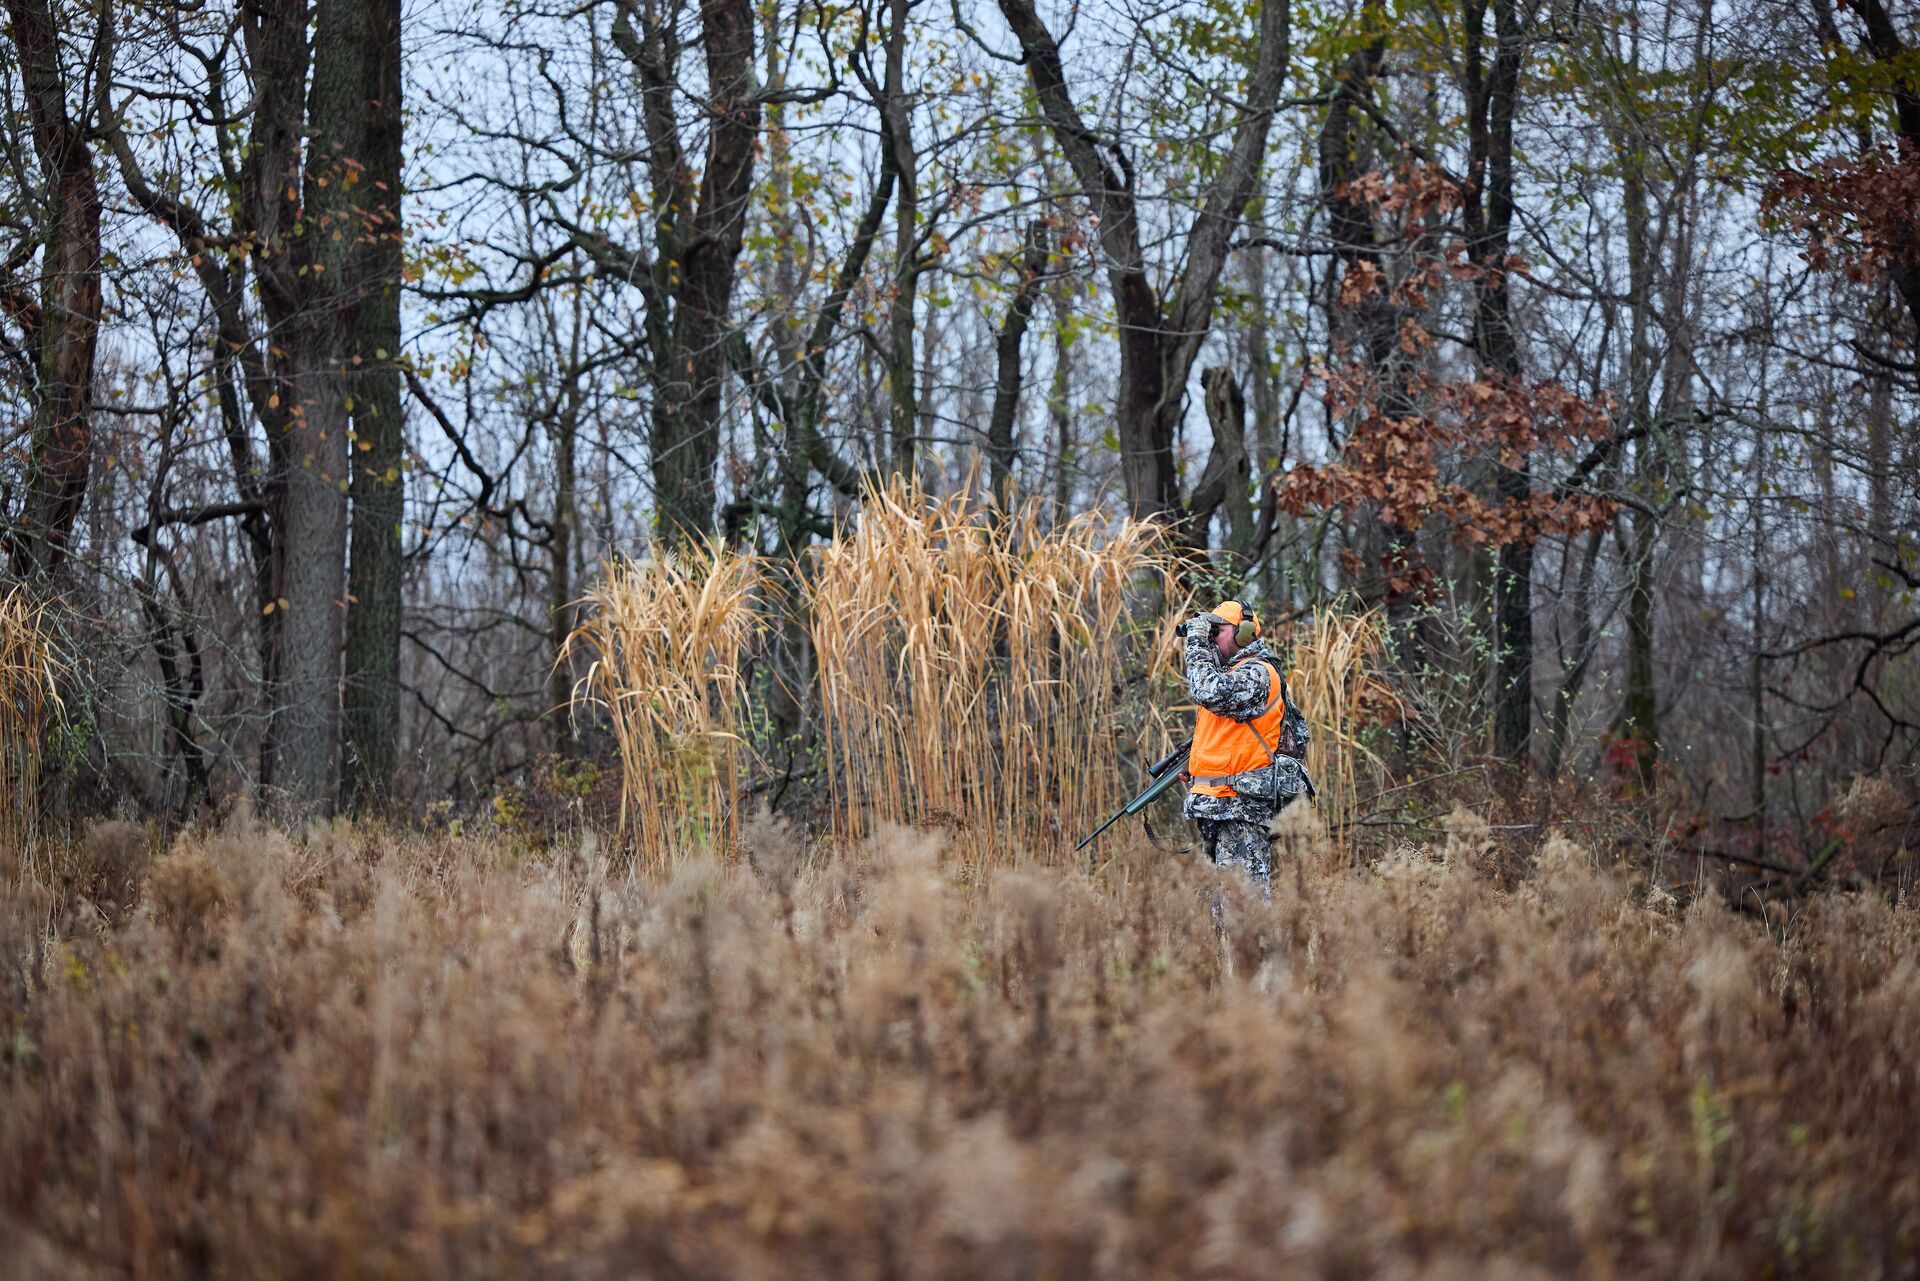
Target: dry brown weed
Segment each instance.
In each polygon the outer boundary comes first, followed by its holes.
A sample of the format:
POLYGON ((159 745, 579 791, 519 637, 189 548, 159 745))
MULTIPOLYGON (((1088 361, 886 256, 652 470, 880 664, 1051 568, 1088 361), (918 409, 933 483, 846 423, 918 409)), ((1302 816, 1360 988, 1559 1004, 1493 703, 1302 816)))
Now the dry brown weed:
POLYGON ((734 864, 691 858, 656 876, 609 868, 597 855, 518 864, 484 841, 327 828, 295 838, 248 826, 174 844, 119 922, 44 936, 44 900, 10 890, 0 911, 12 971, 0 1119, 0 1227, 8 1275, 694 1276, 740 1278, 1312 1276, 1893 1277, 1910 1274, 1920 1226, 1915 1074, 1920 1048, 1920 919, 1868 896, 1818 897, 1780 933, 1706 901, 1679 914, 1643 905, 1631 882, 1558 837, 1515 888, 1480 867, 1481 824, 1459 815, 1441 848, 1410 848, 1376 874, 1324 856, 1324 830, 1302 809, 1269 904, 1236 894, 1216 924, 1213 869, 1126 845, 1097 877, 1024 860, 982 876, 935 837, 894 831, 841 855, 808 851, 775 825, 749 824, 745 840, 777 845, 734 864))

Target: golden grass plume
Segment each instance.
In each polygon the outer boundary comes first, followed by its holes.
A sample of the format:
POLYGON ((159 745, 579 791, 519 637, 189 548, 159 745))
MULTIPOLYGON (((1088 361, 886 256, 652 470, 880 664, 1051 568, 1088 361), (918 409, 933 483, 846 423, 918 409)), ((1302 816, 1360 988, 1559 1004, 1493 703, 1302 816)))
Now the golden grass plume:
POLYGON ((64 667, 53 642, 52 628, 44 606, 34 601, 23 587, 0 588, 0 850, 24 864, 29 859, 37 833, 37 790, 45 733, 52 717, 62 706, 57 684, 64 667))
POLYGON ((591 703, 606 707, 623 769, 621 826, 644 862, 657 866, 690 846, 731 850, 738 828, 736 805, 743 740, 738 732, 746 692, 741 659, 763 620, 760 602, 766 583, 761 561, 714 544, 685 552, 661 551, 644 560, 615 559, 606 563, 599 583, 584 597, 582 619, 564 645, 560 661, 583 653, 591 662, 574 689, 571 711, 591 703))
POLYGON ((1379 663, 1386 640, 1386 624, 1378 611, 1346 612, 1337 605, 1316 610, 1293 626, 1288 686, 1313 731, 1306 763, 1319 791, 1317 804, 1331 831, 1338 837, 1353 818, 1352 803, 1362 776, 1379 776, 1385 764, 1362 740, 1361 731, 1397 706, 1398 698, 1380 673, 1379 663))
POLYGON ((882 822, 949 827, 962 857, 993 859, 1014 848, 1052 852, 1124 800, 1132 779, 1120 766, 1119 747, 1131 735, 1153 742, 1166 737, 1165 714, 1151 691, 1175 653, 1160 633, 1175 589, 1170 558, 1158 527, 1093 511, 1049 529, 1031 502, 1003 515, 965 489, 938 500, 897 478, 868 492, 855 525, 813 551, 808 604, 836 820, 846 836, 863 835, 882 822))

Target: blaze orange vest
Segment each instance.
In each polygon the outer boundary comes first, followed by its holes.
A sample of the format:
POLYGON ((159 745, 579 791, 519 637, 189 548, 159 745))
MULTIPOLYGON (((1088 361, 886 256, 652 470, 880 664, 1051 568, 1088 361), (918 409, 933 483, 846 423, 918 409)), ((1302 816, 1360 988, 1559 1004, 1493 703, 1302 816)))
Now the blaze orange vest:
POLYGON ((1281 678, 1273 664, 1255 656, 1240 661, 1257 661, 1266 669, 1269 685, 1269 698, 1264 708, 1250 721, 1235 720, 1199 707, 1188 769, 1193 793, 1228 798, 1237 794, 1227 781, 1237 775, 1273 763, 1285 712, 1281 678))

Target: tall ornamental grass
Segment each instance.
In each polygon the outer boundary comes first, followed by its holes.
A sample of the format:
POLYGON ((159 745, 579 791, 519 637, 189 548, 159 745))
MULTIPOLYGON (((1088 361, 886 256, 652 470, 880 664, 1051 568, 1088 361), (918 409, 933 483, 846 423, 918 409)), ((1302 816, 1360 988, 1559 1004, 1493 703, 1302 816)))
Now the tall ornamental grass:
POLYGON ((758 597, 765 581, 761 562, 714 545, 684 553, 662 551, 645 560, 616 559, 606 564, 599 583, 584 597, 582 619, 564 645, 561 662, 580 654, 590 661, 574 692, 573 711, 589 705, 604 708, 617 745, 622 771, 621 827, 643 863, 655 867, 688 848, 731 850, 737 830, 745 688, 742 659, 763 620, 758 597))
POLYGON ((31 857, 37 834, 38 782, 45 735, 52 717, 61 705, 57 684, 62 669, 44 607, 35 603, 23 587, 0 590, 0 860, 9 865, 25 864, 31 857))
POLYGON ((868 493, 855 525, 812 551, 808 605, 835 818, 842 836, 858 838, 884 823, 945 827, 963 858, 992 861, 1015 849, 1056 852, 1125 800, 1139 772, 1121 767, 1121 748, 1133 742, 1160 747, 1174 730, 1164 709, 1175 656, 1170 629, 1180 613, 1164 541, 1154 525, 1089 513, 1049 529, 1031 502, 1005 514, 964 490, 938 500, 897 479, 868 493))
MULTIPOLYGON (((1094 512, 1051 526, 1032 502, 1007 512, 964 489, 939 499, 898 478, 867 493, 857 520, 808 552, 803 572, 775 576, 763 560, 717 547, 608 563, 564 652, 590 659, 572 708, 604 707, 622 763, 622 827, 645 865, 660 865, 682 849, 730 850, 736 837, 747 727, 755 720, 742 664, 769 633, 764 601, 777 579, 797 581, 813 648, 820 759, 834 836, 855 841, 888 824, 942 830, 963 862, 989 865, 1015 850, 1051 856, 1066 850, 1145 782, 1141 767, 1191 730, 1174 626, 1196 606, 1177 584, 1174 559, 1158 526, 1094 512)), ((1307 759, 1329 827, 1342 836, 1357 783, 1382 767, 1359 733, 1394 697, 1377 672, 1385 631, 1377 614, 1321 610, 1293 627, 1288 641, 1289 687, 1315 730, 1307 759)))
POLYGON ((1353 803, 1363 779, 1378 785, 1386 769, 1383 760, 1363 741, 1361 730, 1396 713, 1398 698, 1383 676, 1380 662, 1388 633, 1379 611, 1345 612, 1336 607, 1316 610, 1293 628, 1290 645, 1289 691, 1297 700, 1312 729, 1306 764, 1319 792, 1317 806, 1330 830, 1343 839, 1353 815, 1353 803))

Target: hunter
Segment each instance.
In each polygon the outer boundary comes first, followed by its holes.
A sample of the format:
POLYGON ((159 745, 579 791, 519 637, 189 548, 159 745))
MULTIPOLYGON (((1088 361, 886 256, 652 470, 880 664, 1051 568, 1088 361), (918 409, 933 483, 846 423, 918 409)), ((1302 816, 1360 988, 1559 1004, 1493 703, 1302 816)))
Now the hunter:
POLYGON ((1262 642, 1260 619, 1245 602, 1231 599, 1183 624, 1186 680, 1197 710, 1183 815, 1196 821, 1205 853, 1215 866, 1240 866, 1266 896, 1270 894, 1271 859, 1270 824, 1279 811, 1312 786, 1301 764, 1310 734, 1303 715, 1290 704, 1279 661, 1262 642))

